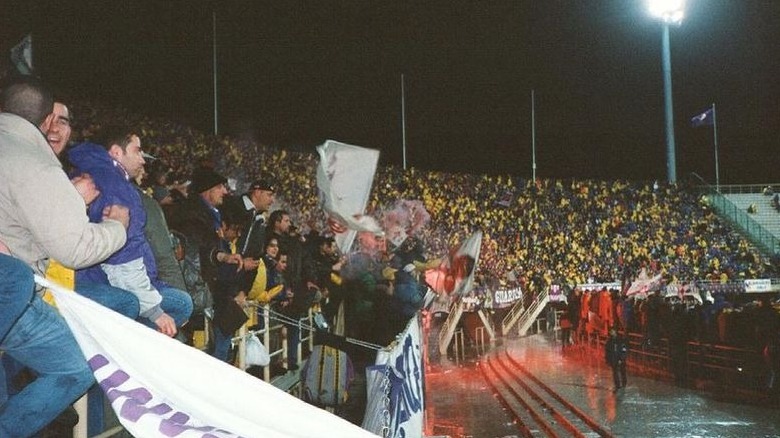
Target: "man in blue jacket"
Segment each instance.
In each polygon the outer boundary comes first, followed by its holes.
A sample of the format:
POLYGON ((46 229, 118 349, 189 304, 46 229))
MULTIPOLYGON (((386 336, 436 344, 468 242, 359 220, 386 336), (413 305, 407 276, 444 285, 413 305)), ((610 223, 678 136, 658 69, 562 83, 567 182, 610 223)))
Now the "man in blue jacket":
POLYGON ((98 221, 105 206, 113 204, 125 205, 130 211, 130 223, 128 229, 127 243, 103 263, 77 272, 77 281, 101 281, 131 292, 139 298, 141 321, 163 333, 172 337, 189 318, 192 311, 192 300, 186 292, 173 288, 156 278, 150 278, 149 273, 157 273, 153 253, 144 233, 146 217, 141 198, 131 181, 142 172, 145 162, 139 137, 130 130, 122 127, 107 127, 98 140, 102 144, 83 143, 68 151, 68 157, 79 173, 90 173, 101 194, 89 207, 88 212, 91 221, 98 221))

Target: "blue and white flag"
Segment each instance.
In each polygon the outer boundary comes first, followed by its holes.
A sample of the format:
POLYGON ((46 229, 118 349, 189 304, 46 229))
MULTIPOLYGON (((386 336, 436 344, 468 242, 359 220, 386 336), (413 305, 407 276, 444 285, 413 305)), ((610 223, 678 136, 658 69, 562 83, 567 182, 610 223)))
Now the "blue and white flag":
POLYGON ((368 401, 362 426, 366 430, 381 436, 392 438, 418 438, 423 436, 425 404, 424 399, 424 367, 423 367, 420 320, 418 312, 408 323, 406 328, 393 344, 392 350, 379 350, 375 364, 366 369, 368 401))
POLYGON ((708 126, 712 126, 714 123, 714 111, 712 107, 711 107, 702 113, 695 116, 691 118, 691 123, 692 127, 708 126))

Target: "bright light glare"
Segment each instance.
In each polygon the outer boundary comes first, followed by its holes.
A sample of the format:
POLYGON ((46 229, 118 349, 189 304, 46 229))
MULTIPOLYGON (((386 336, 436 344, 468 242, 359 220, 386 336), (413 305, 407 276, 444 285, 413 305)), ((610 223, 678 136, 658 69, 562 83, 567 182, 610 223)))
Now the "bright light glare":
POLYGON ((663 20, 664 22, 678 24, 683 20, 684 16, 685 0, 648 0, 648 7, 651 14, 663 20))

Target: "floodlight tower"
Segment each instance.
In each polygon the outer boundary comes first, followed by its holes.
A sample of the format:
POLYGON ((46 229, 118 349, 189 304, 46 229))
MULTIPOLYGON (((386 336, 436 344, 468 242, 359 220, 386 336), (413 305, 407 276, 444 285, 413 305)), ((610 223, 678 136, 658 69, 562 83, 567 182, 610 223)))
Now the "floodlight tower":
POLYGON ((672 90, 670 44, 669 28, 671 24, 678 25, 682 22, 684 15, 685 0, 647 0, 648 7, 651 14, 661 20, 663 24, 662 41, 662 55, 664 86, 666 140, 667 152, 667 175, 669 184, 675 184, 677 179, 676 176, 676 157, 674 133, 673 105, 672 90))

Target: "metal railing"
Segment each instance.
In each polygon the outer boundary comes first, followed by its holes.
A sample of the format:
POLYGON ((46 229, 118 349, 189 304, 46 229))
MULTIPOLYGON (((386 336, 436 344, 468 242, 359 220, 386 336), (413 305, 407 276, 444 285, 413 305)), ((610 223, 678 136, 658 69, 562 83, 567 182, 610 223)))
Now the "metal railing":
POLYGON ((547 290, 545 289, 535 296, 532 302, 524 313, 519 319, 517 323, 518 327, 518 333, 520 336, 524 336, 533 323, 549 301, 549 295, 547 290))
POLYGON ((505 337, 507 334, 522 315, 525 309, 524 301, 521 298, 510 310, 505 316, 502 320, 502 333, 505 337))
POLYGON ((780 253, 780 240, 754 219, 744 210, 738 207, 725 196, 724 193, 761 193, 761 190, 768 185, 720 186, 719 190, 713 186, 708 185, 701 180, 703 184, 699 186, 700 193, 706 195, 708 201, 712 208, 728 221, 736 228, 744 233, 762 250, 769 255, 776 255, 780 253))
MULTIPOLYGON (((684 364, 684 384, 691 386, 703 386, 722 393, 740 391, 761 391, 764 369, 760 352, 750 349, 718 344, 703 343, 698 341, 687 341, 681 353, 681 360, 684 364)), ((627 338, 629 349, 629 366, 644 375, 668 381, 674 377, 669 341, 667 338, 659 338, 651 346, 643 335, 630 332, 627 338)), ((581 344, 597 350, 600 356, 607 338, 605 334, 595 332, 589 342, 581 344)))
POLYGON ((445 355, 456 329, 458 323, 463 312, 463 305, 462 300, 456 300, 451 306, 449 315, 443 324, 439 336, 439 350, 440 354, 445 355))

